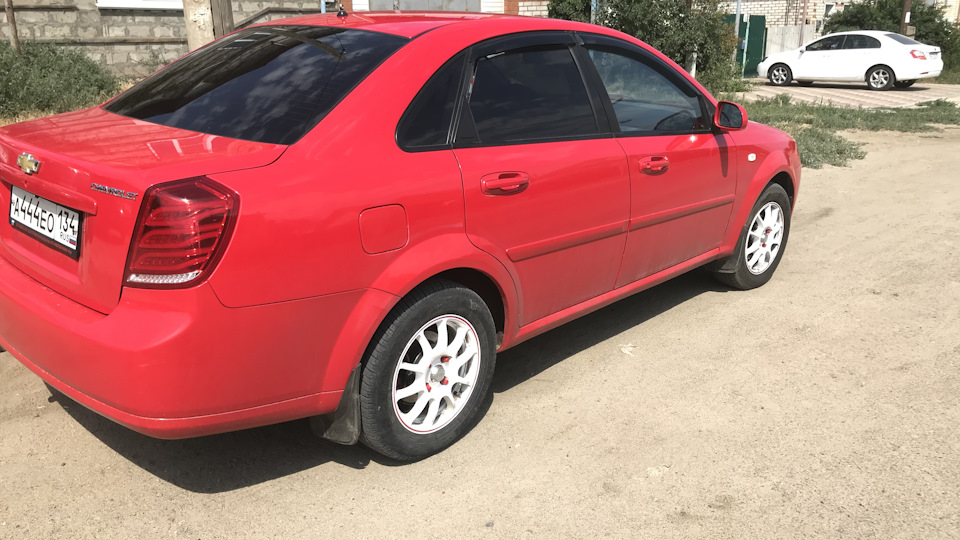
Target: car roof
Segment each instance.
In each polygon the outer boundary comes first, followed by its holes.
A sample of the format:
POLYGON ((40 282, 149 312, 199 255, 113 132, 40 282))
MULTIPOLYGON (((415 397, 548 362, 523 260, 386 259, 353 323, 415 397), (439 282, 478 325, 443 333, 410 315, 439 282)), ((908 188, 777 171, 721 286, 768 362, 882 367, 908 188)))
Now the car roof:
POLYGON ((855 30, 849 31, 835 32, 827 35, 848 35, 852 34, 867 35, 876 37, 879 36, 886 36, 889 34, 896 34, 895 32, 875 30, 855 30))
POLYGON ((387 11, 385 12, 349 12, 346 17, 338 17, 335 12, 330 13, 299 16, 270 21, 250 26, 254 27, 277 25, 298 25, 340 27, 362 29, 411 38, 439 27, 481 20, 510 19, 537 20, 533 18, 510 15, 472 12, 445 12, 387 11))

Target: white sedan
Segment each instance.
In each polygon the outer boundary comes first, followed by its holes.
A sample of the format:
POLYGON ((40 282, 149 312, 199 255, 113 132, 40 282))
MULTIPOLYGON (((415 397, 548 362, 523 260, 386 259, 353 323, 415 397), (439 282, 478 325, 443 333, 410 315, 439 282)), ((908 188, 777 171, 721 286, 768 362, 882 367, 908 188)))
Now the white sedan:
POLYGON ((871 90, 886 90, 893 86, 900 88, 909 87, 919 79, 939 76, 943 68, 943 61, 939 47, 924 44, 896 33, 881 31, 852 31, 830 34, 796 49, 777 53, 764 59, 758 66, 759 76, 768 78, 773 85, 784 86, 795 80, 803 86, 816 81, 856 82, 865 81, 871 90))

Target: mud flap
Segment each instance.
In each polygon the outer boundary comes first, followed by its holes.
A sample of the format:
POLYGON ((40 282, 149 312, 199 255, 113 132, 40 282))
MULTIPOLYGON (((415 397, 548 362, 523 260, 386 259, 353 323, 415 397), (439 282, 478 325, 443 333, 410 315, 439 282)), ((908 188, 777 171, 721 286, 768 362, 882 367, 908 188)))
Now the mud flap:
POLYGON ((359 364, 351 373, 337 409, 332 413, 324 415, 311 417, 310 422, 311 428, 315 434, 333 442, 346 445, 352 445, 358 442, 360 434, 360 425, 361 421, 360 412, 359 390, 361 367, 359 364))

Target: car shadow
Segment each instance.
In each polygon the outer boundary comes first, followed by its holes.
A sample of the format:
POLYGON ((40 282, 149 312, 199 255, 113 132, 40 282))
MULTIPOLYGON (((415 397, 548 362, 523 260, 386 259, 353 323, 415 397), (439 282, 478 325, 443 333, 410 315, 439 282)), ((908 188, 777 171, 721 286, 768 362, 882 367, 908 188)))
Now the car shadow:
MULTIPOLYGON (((159 440, 132 431, 89 410, 48 385, 51 394, 50 401, 58 403, 77 422, 104 444, 132 463, 159 478, 188 491, 206 494, 222 493, 252 486, 330 463, 362 470, 372 461, 387 466, 398 466, 402 463, 385 458, 361 445, 342 446, 321 439, 313 434, 307 419, 229 433, 182 440, 159 440)), ((716 282, 705 270, 696 270, 609 306, 521 344, 499 355, 493 383, 493 392, 482 405, 480 419, 486 414, 497 394, 506 392, 571 356, 652 318, 705 292, 729 290, 716 282)))

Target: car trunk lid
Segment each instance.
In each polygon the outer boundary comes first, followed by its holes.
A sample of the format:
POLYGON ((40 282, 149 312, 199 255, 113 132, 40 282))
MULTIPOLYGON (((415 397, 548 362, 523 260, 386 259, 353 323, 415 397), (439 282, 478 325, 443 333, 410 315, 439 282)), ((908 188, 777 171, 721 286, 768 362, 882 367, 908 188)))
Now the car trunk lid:
POLYGON ((0 226, 0 255, 31 277, 64 296, 99 312, 109 313, 119 301, 131 238, 144 192, 153 185, 169 181, 268 165, 280 157, 287 146, 233 139, 164 126, 113 114, 97 107, 17 124, 0 129, 0 212, 5 213, 5 223, 0 226), (30 211, 32 223, 48 219, 46 213, 76 211, 79 217, 75 253, 71 253, 70 241, 56 242, 23 224, 24 208, 30 211), (22 206, 11 215, 11 201, 17 201, 22 206), (31 158, 38 163, 36 172, 30 171, 31 158), (52 206, 33 196, 37 196, 58 206, 52 206), (23 206, 25 198, 35 204, 23 206))

